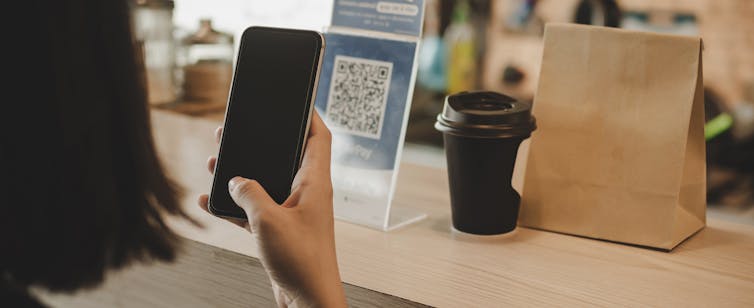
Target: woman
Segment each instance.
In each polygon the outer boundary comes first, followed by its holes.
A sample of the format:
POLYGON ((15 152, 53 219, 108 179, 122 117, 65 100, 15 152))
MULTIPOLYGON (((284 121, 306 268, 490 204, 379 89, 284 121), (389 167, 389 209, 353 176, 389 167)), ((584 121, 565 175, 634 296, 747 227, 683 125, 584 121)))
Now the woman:
MULTIPOLYGON (((14 11, 26 19, 25 30, 15 43, 22 48, 5 48, 11 51, 5 73, 16 81, 5 91, 6 99, 0 128, 0 191, 2 195, 0 221, 0 306, 41 306, 28 292, 29 287, 41 287, 53 291, 70 292, 102 283, 107 270, 122 268, 134 262, 174 260, 178 238, 164 222, 161 215, 173 215, 192 221, 182 210, 178 201, 179 188, 165 175, 155 151, 149 121, 142 62, 135 52, 127 1, 72 0, 62 1, 22 2, 26 7, 14 11)), ((261 260, 267 270, 280 306, 345 306, 335 255, 332 209, 332 190, 329 178, 330 135, 320 118, 315 115, 302 167, 296 177, 291 196, 282 206, 276 205, 256 181, 240 178, 230 180, 229 189, 235 201, 250 217, 249 223, 232 222, 249 230, 259 246, 261 260)), ((207 197, 201 196, 199 205, 206 209, 207 197)))

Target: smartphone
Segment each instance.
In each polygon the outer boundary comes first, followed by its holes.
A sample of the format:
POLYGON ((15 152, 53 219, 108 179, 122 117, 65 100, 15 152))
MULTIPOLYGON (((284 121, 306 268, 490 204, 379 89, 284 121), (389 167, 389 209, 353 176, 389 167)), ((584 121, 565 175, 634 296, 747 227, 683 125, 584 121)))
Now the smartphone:
POLYGON ((218 158, 215 168, 208 208, 213 215, 241 219, 246 219, 245 212, 235 204, 228 191, 228 181, 237 175, 258 181, 276 202, 283 203, 290 194, 292 182, 302 160, 315 98, 324 47, 324 38, 320 33, 313 31, 259 27, 254 26, 246 29, 242 34, 226 111, 218 158))

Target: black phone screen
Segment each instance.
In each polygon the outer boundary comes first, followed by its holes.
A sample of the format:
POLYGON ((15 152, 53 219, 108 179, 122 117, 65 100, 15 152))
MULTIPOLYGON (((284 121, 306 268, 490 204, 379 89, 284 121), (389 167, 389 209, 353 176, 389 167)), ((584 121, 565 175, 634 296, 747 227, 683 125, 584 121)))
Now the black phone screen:
POLYGON ((218 215, 245 218, 244 212, 234 204, 227 187, 229 180, 237 175, 258 181, 276 202, 281 203, 289 196, 293 179, 298 169, 309 117, 313 93, 315 86, 321 50, 323 45, 322 38, 318 33, 311 31, 250 27, 243 33, 225 119, 224 129, 213 182, 210 200, 211 211, 218 215))

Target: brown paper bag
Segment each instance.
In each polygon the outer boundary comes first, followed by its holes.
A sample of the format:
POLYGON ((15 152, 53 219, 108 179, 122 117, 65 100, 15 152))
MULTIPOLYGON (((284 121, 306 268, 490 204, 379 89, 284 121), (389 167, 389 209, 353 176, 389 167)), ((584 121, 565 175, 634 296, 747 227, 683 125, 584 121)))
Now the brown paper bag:
POLYGON ((546 26, 540 79, 532 111, 537 119, 538 129, 533 133, 524 183, 520 224, 529 227, 669 250, 705 226, 706 189, 701 40, 696 37, 674 36, 579 25, 554 24, 546 26))

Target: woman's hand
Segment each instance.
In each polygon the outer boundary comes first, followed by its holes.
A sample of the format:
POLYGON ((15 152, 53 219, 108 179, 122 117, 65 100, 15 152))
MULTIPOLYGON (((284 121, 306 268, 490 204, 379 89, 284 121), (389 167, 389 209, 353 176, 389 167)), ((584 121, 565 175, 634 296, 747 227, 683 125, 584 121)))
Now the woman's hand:
MULTIPOLYGON (((331 134, 316 112, 312 116, 311 126, 301 167, 295 176, 290 197, 282 205, 278 205, 257 181, 240 177, 233 178, 227 185, 234 202, 245 211, 249 221, 227 220, 250 231, 260 250, 260 258, 270 278, 277 303, 280 307, 292 306, 345 307, 346 303, 339 274, 335 250, 332 187, 330 173, 331 134)), ((208 195, 200 195, 199 204, 202 209, 207 210, 208 195)), ((210 172, 214 170, 216 158, 212 157, 207 161, 210 172)), ((218 142, 222 133, 222 128, 218 128, 216 135, 218 142)))

